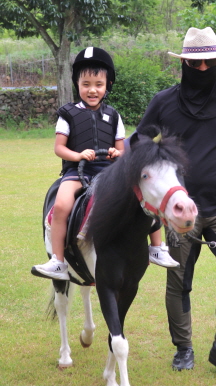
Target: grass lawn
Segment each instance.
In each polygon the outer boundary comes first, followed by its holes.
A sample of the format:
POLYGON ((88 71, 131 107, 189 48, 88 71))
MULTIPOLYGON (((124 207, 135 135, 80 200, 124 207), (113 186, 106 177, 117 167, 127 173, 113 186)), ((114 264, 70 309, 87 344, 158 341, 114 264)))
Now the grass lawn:
MULTIPOLYGON (((68 332, 74 366, 64 371, 59 371, 56 367, 60 344, 59 328, 58 323, 45 320, 45 313, 50 291, 50 281, 34 277, 30 273, 31 265, 47 261, 42 238, 42 206, 47 189, 58 176, 62 163, 53 153, 53 138, 38 138, 38 136, 19 139, 16 135, 11 137, 5 135, 5 131, 0 130, 1 146, 0 158, 1 168, 1 183, 0 187, 1 203, 0 219, 1 223, 0 274, 0 386, 105 386, 102 376, 108 351, 107 342, 108 331, 101 313, 96 291, 92 290, 92 302, 94 319, 96 326, 95 339, 90 349, 84 349, 80 346, 79 337, 83 324, 83 310, 78 287, 70 313, 68 323, 68 332)), ((216 368, 208 362, 208 356, 216 330, 215 317, 215 277, 216 260, 207 247, 203 247, 201 255, 196 267, 192 296, 193 342, 196 357, 195 368, 191 371, 174 372, 170 366, 175 349, 170 339, 164 302, 166 275, 166 269, 150 265, 140 284, 139 292, 128 313, 125 325, 125 334, 129 341, 130 348, 128 364, 130 382, 132 386, 216 386, 216 368)))

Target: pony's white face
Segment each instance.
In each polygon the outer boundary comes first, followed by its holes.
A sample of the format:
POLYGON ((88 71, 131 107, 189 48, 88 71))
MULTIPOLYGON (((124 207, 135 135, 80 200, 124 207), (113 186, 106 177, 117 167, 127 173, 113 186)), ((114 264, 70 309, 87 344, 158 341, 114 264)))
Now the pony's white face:
POLYGON ((193 229, 198 211, 196 206, 193 201, 190 199, 185 191, 181 190, 181 185, 176 175, 177 166, 167 161, 163 161, 148 166, 142 169, 140 182, 139 186, 144 200, 146 202, 159 211, 159 216, 164 218, 164 223, 169 226, 174 228, 179 233, 185 233, 192 229, 193 229))

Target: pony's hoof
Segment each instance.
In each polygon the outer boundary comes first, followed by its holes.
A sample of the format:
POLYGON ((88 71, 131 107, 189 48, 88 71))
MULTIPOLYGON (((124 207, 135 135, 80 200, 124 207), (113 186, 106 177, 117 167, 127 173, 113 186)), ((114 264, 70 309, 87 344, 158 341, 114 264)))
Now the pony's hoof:
POLYGON ((62 370, 69 368, 67 367, 71 367, 73 366, 73 362, 71 358, 71 360, 68 360, 66 364, 66 360, 65 363, 60 363, 60 360, 57 364, 56 366, 60 371, 64 371, 62 370))
POLYGON ((80 335, 80 342, 83 348, 87 348, 90 347, 91 343, 90 344, 86 344, 83 340, 81 334, 80 335))
POLYGON ((56 368, 60 371, 62 371, 66 369, 68 367, 63 367, 58 364, 57 363, 56 368))

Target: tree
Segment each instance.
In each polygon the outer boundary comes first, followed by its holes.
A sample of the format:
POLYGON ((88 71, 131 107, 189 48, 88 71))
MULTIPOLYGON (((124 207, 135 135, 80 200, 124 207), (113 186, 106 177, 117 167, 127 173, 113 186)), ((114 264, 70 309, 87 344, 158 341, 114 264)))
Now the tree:
POLYGON ((123 15, 128 17, 128 23, 126 26, 125 31, 136 38, 139 33, 154 33, 156 34, 163 33, 170 30, 175 29, 177 21, 177 13, 181 10, 183 10, 191 5, 191 0, 138 0, 134 1, 128 0, 112 0, 118 5, 119 11, 121 8, 123 15))
POLYGON ((212 1, 204 0, 193 0, 193 4, 191 5, 190 9, 186 9, 178 14, 179 20, 178 26, 180 27, 181 35, 182 39, 183 39, 187 30, 191 27, 195 27, 201 29, 206 28, 204 27, 210 26, 216 32, 216 0, 212 1))
POLYGON ((145 31, 150 32, 151 25, 150 21, 154 14, 157 2, 156 0, 138 0, 134 1, 122 0, 115 0, 115 4, 124 16, 128 23, 124 23, 127 28, 126 29, 127 32, 136 38, 139 33, 145 31))
POLYGON ((57 73, 58 101, 60 106, 69 101, 73 101, 72 86, 72 74, 70 56, 71 41, 78 42, 80 37, 93 33, 98 36, 104 32, 112 23, 118 19, 117 15, 113 10, 112 0, 13 0, 0 0, 0 27, 4 28, 8 30, 13 30, 18 38, 23 38, 33 36, 41 36, 49 47, 55 59, 57 68, 57 73))
POLYGON ((204 6, 206 4, 215 3, 215 0, 191 0, 191 6, 192 8, 196 8, 199 10, 197 11, 203 12, 204 6))

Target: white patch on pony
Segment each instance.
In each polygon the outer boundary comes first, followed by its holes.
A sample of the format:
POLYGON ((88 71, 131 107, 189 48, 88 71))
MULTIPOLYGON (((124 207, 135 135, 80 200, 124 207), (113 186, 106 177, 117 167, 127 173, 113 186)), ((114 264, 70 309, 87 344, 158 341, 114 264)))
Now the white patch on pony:
POLYGON ((48 254, 52 255, 52 247, 51 242, 50 231, 46 229, 45 230, 45 245, 47 253, 50 253, 48 254))
POLYGON ((82 342, 83 347, 89 347, 92 343, 94 337, 95 325, 93 321, 92 310, 90 298, 90 295, 92 287, 86 286, 81 286, 80 289, 83 301, 85 316, 84 328, 81 333, 80 338, 81 344, 82 342))
POLYGON ((128 355, 129 351, 129 347, 127 339, 122 337, 123 336, 119 335, 117 336, 112 336, 111 345, 112 345, 113 353, 115 357, 119 367, 120 376, 121 382, 121 386, 130 386, 128 377, 127 362, 128 355))
POLYGON ((85 240, 82 240, 78 239, 77 242, 77 244, 84 257, 85 261, 92 276, 95 278, 95 274, 96 258, 96 254, 95 249, 93 243, 86 243, 85 240))
POLYGON ((113 336, 112 339, 111 343, 114 355, 115 355, 117 361, 119 359, 124 359, 128 356, 129 348, 128 341, 120 335, 118 336, 113 336))
MULTIPOLYGON (((176 175, 177 166, 169 161, 162 161, 152 165, 150 165, 142 169, 140 182, 139 186, 145 201, 155 208, 160 208, 163 199, 168 191, 173 187, 180 187, 181 185, 176 175)), ((169 198, 164 211, 164 217, 170 228, 174 228, 177 233, 184 233, 189 231, 193 228, 197 214, 198 214, 197 209, 193 201, 188 196, 186 192, 182 190, 176 190, 169 198)))
POLYGON ((116 359, 114 355, 111 351, 109 351, 107 360, 105 369, 103 373, 103 377, 107 382, 107 386, 119 386, 116 381, 116 374, 115 369, 116 363, 116 359))
POLYGON ((71 351, 70 347, 68 343, 67 331, 66 320, 68 312, 68 298, 65 293, 63 294, 59 292, 55 292, 55 298, 54 303, 56 311, 58 315, 60 327, 61 335, 61 342, 59 363, 59 367, 62 368, 68 367, 72 366, 73 362, 73 361, 70 355, 71 351))
POLYGON ((163 198, 169 189, 173 186, 180 186, 180 182, 177 180, 176 172, 177 166, 167 161, 162 162, 158 162, 153 165, 150 165, 142 169, 141 175, 140 186, 144 199, 156 208, 159 208, 161 204, 163 198))

